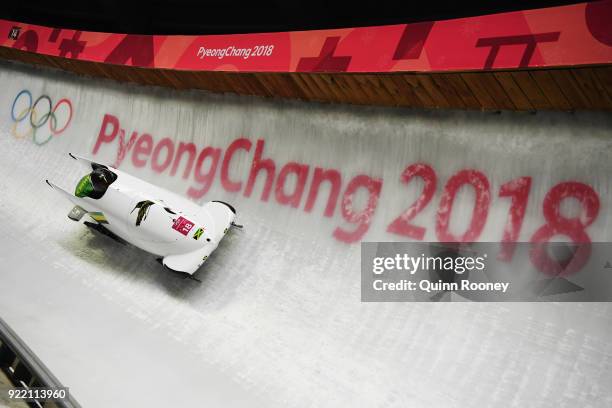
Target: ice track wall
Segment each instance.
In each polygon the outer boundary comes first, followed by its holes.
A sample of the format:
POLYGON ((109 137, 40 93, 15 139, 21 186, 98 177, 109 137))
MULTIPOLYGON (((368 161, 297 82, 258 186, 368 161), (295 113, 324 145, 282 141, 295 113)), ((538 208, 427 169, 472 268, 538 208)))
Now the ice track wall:
POLYGON ((612 237, 612 116, 608 114, 444 112, 353 108, 159 90, 77 78, 54 72, 3 64, 0 69, 0 189, 1 250, 0 312, 84 406, 129 406, 143 401, 153 406, 193 406, 194 402, 242 406, 542 406, 605 406, 611 403, 612 308, 605 304, 361 304, 359 298, 359 242, 363 240, 475 240, 486 241, 542 239, 561 217, 579 219, 575 229, 555 238, 609 241, 612 237), (146 253, 93 234, 65 218, 71 206, 44 184, 46 178, 71 189, 84 171, 66 153, 89 156, 201 202, 216 199, 232 203, 246 229, 232 233, 200 271, 201 285, 169 275, 146 253))

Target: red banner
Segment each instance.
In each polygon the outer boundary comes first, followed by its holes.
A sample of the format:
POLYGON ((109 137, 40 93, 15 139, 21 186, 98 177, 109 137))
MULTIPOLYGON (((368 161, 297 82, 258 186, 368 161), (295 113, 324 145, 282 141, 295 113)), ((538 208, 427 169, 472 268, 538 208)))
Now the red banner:
POLYGON ((250 34, 188 36, 118 34, 67 30, 0 20, 0 46, 48 55, 88 61, 153 68, 201 71, 278 72, 378 72, 476 70, 606 64, 612 62, 612 0, 449 20, 382 26, 324 30, 250 34))

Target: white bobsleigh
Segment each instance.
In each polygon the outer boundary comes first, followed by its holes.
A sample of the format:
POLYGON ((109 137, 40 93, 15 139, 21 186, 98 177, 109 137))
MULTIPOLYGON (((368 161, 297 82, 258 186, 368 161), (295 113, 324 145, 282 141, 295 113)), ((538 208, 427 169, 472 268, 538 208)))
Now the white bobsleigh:
POLYGON ((99 164, 87 159, 70 154, 72 158, 91 168, 91 172, 84 176, 77 184, 74 195, 46 180, 49 185, 70 200, 75 206, 68 215, 70 219, 80 222, 109 236, 118 240, 123 240, 160 257, 158 260, 166 267, 176 272, 193 275, 215 249, 232 226, 241 227, 233 222, 237 214, 233 206, 221 201, 212 201, 201 206, 180 196, 111 167, 99 164))

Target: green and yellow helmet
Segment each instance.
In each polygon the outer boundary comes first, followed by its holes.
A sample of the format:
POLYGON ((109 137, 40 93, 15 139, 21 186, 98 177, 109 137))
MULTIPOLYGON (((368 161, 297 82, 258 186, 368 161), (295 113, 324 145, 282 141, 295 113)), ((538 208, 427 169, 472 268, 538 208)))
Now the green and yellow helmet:
POLYGON ((91 179, 90 174, 88 174, 81 178, 76 187, 75 192, 75 196, 82 198, 84 197, 88 197, 89 195, 94 189, 91 179))

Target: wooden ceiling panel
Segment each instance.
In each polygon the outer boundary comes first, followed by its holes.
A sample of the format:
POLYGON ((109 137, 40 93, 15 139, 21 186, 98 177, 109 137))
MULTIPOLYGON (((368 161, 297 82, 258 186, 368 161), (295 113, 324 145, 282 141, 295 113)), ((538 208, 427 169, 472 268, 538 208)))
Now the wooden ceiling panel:
POLYGON ((406 73, 246 73, 211 71, 180 71, 129 67, 73 60, 30 53, 18 50, 0 47, 0 58, 56 68, 82 75, 108 78, 119 81, 181 89, 199 89, 217 93, 231 93, 335 103, 445 109, 512 110, 528 111, 539 110, 597 110, 612 111, 612 66, 596 66, 474 72, 406 73))

